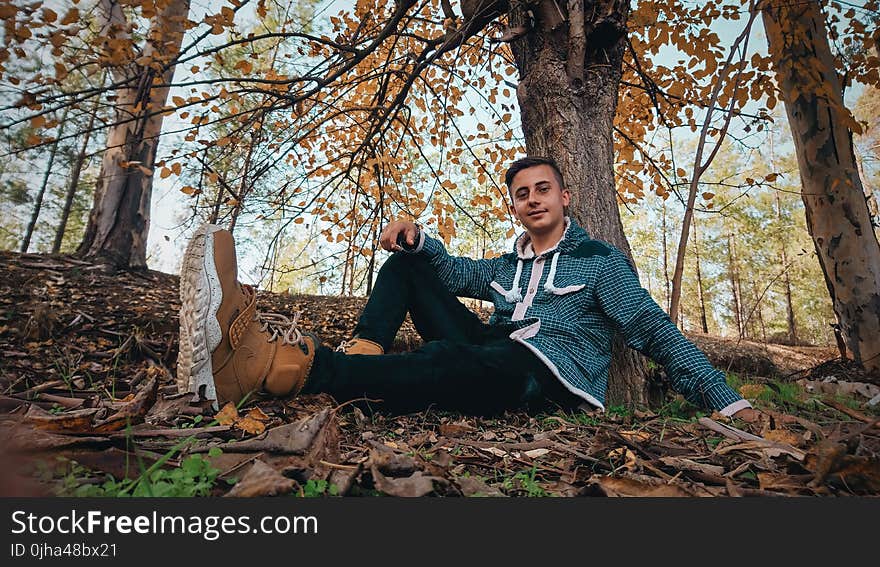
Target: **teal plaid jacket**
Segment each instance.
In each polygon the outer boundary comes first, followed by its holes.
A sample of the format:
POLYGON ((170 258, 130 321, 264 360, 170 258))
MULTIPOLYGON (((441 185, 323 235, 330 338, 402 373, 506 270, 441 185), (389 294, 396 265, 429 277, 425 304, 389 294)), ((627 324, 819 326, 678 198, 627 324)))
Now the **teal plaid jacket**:
POLYGON ((724 374, 713 367, 702 352, 688 340, 642 286, 632 265, 621 251, 608 243, 592 238, 568 216, 564 236, 554 248, 535 256, 527 233, 520 234, 511 253, 491 259, 474 259, 450 256, 441 242, 422 233, 418 245, 413 251, 427 257, 444 283, 454 295, 491 301, 495 308, 489 324, 511 323, 513 329, 510 338, 524 345, 543 361, 566 388, 594 406, 604 409, 614 331, 619 331, 628 345, 663 365, 673 388, 693 404, 729 415, 751 405, 726 384, 724 374))

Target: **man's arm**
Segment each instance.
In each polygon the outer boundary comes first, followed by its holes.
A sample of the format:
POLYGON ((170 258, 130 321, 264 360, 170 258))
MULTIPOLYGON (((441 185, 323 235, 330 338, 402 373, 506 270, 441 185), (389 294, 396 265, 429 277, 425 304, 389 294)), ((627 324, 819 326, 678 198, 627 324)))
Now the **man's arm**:
POLYGON ((426 235, 417 225, 407 221, 396 221, 387 226, 380 237, 380 244, 387 250, 424 255, 432 265, 441 281, 454 295, 489 300, 489 285, 494 277, 496 259, 474 259, 449 255, 442 242, 426 235))
MULTIPOLYGON (((703 353, 681 333, 669 317, 642 287, 627 259, 620 251, 614 250, 606 259, 604 268, 600 273, 595 293, 597 302, 606 315, 614 321, 625 338, 627 344, 663 365, 674 389, 695 405, 719 411, 728 417, 752 406, 728 385, 723 373, 714 368, 703 353)), ((750 416, 752 412, 742 412, 743 417, 750 416)))

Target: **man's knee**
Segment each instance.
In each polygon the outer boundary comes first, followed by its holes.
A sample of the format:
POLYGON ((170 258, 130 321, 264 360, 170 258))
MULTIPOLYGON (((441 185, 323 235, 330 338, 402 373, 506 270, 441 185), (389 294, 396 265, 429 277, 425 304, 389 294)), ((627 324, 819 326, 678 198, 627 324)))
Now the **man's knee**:
POLYGON ((390 256, 383 264, 380 269, 379 274, 384 272, 393 274, 411 276, 417 274, 423 275, 428 272, 430 267, 426 259, 420 255, 403 253, 398 252, 390 256))

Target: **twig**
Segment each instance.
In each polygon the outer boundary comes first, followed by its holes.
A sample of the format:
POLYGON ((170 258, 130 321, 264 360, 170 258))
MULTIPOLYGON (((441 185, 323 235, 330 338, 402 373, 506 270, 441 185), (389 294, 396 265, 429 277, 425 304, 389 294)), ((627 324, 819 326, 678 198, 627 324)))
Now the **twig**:
POLYGON ((707 417, 702 417, 698 419, 698 423, 709 429, 721 434, 730 439, 738 441, 765 441, 762 437, 749 433, 725 424, 720 423, 707 417))

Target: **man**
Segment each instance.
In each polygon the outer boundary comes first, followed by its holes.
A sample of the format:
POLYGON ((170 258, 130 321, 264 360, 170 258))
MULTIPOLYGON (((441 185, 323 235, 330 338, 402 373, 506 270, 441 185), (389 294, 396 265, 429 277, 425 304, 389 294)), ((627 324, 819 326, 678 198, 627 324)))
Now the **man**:
POLYGON ((396 252, 384 264, 352 338, 335 351, 321 345, 315 334, 302 334, 294 320, 275 314, 257 314, 253 288, 238 283, 234 245, 230 234, 210 225, 200 228, 186 250, 181 278, 181 323, 178 386, 212 400, 237 402, 250 392, 261 390, 273 395, 326 392, 340 401, 357 398, 380 399, 391 411, 415 411, 432 406, 490 414, 504 409, 545 407, 548 403, 571 407, 584 404, 604 410, 613 332, 621 332, 627 343, 665 366, 673 388, 697 405, 752 422, 759 414, 726 383, 724 377, 681 333, 641 285, 625 254, 609 244, 592 238, 565 214, 571 198, 558 167, 550 159, 531 157, 513 162, 506 175, 514 215, 525 228, 510 254, 491 259, 473 259, 449 256, 443 245, 412 222, 398 221, 387 224, 380 237, 381 247, 396 252), (426 345, 410 353, 385 354, 408 311, 426 345), (487 325, 457 299, 459 295, 491 301, 496 309, 487 325))

